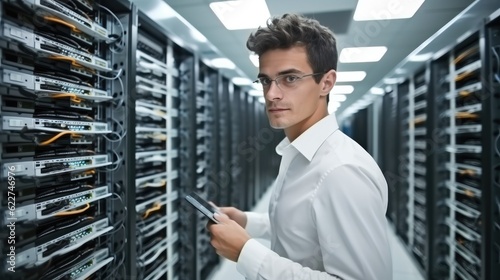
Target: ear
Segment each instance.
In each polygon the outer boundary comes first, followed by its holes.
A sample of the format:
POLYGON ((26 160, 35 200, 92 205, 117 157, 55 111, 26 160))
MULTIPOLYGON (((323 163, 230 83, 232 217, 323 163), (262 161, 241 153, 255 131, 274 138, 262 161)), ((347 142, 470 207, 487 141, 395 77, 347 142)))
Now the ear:
POLYGON ((332 69, 325 74, 322 80, 321 96, 325 96, 329 94, 335 84, 336 80, 336 71, 332 69))

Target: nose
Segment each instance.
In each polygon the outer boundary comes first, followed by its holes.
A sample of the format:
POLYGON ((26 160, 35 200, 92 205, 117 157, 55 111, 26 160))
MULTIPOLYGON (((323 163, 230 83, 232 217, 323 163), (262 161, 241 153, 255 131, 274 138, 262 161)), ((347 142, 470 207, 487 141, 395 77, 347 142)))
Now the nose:
POLYGON ((283 97, 283 93, 276 82, 277 81, 272 81, 268 88, 264 90, 264 92, 266 99, 270 101, 277 100, 281 100, 283 97))

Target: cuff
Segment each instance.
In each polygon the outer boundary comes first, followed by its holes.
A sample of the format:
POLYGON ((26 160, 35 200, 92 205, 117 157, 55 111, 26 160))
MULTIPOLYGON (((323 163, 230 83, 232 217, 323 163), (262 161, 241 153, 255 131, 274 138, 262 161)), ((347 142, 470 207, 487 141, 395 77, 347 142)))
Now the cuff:
POLYGON ((247 219, 247 223, 245 227, 245 229, 251 237, 256 238, 258 238, 265 234, 267 227, 265 220, 265 218, 269 214, 265 213, 245 212, 247 219))
POLYGON ((241 274, 248 279, 258 279, 259 270, 266 257, 269 253, 270 249, 254 239, 249 239, 245 244, 241 251, 238 259, 236 265, 237 271, 241 274))

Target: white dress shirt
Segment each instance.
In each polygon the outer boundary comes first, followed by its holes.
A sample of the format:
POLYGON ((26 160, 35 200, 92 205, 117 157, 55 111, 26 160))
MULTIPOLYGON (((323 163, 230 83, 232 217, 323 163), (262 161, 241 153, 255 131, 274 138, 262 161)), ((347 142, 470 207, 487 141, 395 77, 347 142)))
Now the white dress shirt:
POLYGON ((387 209, 388 197, 387 183, 380 169, 374 160, 360 145, 340 131, 334 115, 329 115, 312 126, 291 143, 285 138, 275 149, 282 157, 278 176, 275 182, 268 213, 255 213, 247 212, 247 222, 246 229, 252 237, 268 237, 272 241, 270 249, 254 239, 250 239, 244 246, 237 262, 237 270, 249 280, 310 280, 323 279, 392 280, 392 264, 388 240, 385 214, 387 209))

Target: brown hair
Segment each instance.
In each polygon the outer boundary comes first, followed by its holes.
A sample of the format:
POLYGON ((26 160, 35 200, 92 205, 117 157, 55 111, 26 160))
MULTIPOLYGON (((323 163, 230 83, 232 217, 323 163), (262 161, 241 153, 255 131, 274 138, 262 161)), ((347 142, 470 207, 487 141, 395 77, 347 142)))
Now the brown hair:
MULTIPOLYGON (((273 17, 267 21, 267 27, 260 27, 253 33, 249 37, 246 44, 247 48, 260 56, 268 50, 279 49, 286 49, 295 46, 304 46, 306 50, 308 61, 311 66, 314 73, 325 73, 332 69, 337 70, 338 55, 334 33, 326 27, 321 25, 317 20, 308 18, 295 14, 285 14, 280 17, 273 17)), ((321 81, 322 75, 318 75, 314 77, 317 84, 321 81)))

